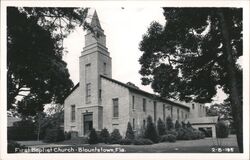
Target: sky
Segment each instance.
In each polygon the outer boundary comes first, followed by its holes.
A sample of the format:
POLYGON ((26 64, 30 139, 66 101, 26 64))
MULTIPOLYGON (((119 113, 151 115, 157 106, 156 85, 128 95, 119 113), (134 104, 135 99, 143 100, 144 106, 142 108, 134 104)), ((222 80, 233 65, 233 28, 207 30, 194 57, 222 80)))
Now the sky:
MULTIPOLYGON (((100 22, 106 36, 106 41, 108 50, 112 59, 112 78, 116 80, 120 81, 124 83, 131 82, 133 83, 141 89, 151 93, 154 93, 150 86, 145 86, 141 85, 141 75, 139 74, 140 66, 138 61, 142 53, 139 49, 139 44, 142 39, 143 34, 145 34, 152 21, 156 21, 163 25, 165 24, 165 19, 163 15, 163 11, 160 7, 140 8, 123 8, 119 7, 115 8, 114 7, 110 8, 95 8, 97 12, 100 22)), ((84 38, 85 32, 80 28, 76 28, 76 30, 67 37, 64 41, 64 46, 68 53, 64 55, 63 59, 67 62, 69 71, 70 73, 70 77, 76 85, 79 81, 79 57, 84 46, 84 38)), ((218 103, 223 102, 223 99, 227 96, 219 89, 216 97, 214 97, 214 101, 218 103)))

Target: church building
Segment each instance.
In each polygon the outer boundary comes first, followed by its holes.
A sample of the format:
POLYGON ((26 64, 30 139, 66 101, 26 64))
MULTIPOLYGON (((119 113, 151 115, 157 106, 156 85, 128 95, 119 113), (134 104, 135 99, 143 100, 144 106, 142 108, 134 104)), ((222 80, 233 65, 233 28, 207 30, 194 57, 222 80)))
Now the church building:
MULTIPOLYGON (((112 59, 106 45, 106 37, 99 21, 96 11, 95 10, 90 24, 94 31, 87 31, 85 38, 85 46, 79 58, 79 83, 73 88, 71 92, 66 98, 64 102, 64 131, 77 131, 79 137, 86 136, 93 127, 98 131, 106 127, 111 132, 115 129, 119 129, 120 133, 124 136, 127 128, 127 123, 130 122, 134 131, 138 131, 146 125, 146 119, 150 114, 155 124, 159 118, 165 121, 168 116, 172 118, 173 122, 177 120, 182 121, 186 121, 190 119, 206 117, 206 110, 203 104, 194 103, 184 104, 166 99, 144 91, 135 86, 130 83, 123 83, 112 78, 112 59)), ((211 127, 214 128, 213 122, 211 127)))

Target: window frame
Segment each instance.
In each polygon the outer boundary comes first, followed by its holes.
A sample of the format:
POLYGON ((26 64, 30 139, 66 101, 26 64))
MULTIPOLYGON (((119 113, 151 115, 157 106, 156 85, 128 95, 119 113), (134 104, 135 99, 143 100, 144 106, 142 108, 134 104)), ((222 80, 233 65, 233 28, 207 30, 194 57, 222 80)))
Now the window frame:
POLYGON ((112 99, 113 107, 113 112, 112 117, 114 118, 118 118, 119 116, 119 99, 118 98, 114 98, 112 99), (116 102, 118 103, 115 103, 116 102))
POLYGON ((73 123, 76 119, 76 107, 73 103, 73 105, 71 105, 71 120, 73 123))
POLYGON ((85 99, 86 103, 87 104, 91 103, 91 83, 86 83, 86 95, 85 99))

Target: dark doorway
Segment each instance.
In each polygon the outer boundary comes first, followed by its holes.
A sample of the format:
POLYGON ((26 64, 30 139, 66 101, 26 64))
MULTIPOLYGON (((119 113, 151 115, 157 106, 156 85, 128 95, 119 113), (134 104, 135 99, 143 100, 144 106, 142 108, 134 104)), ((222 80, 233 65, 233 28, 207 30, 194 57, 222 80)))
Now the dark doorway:
POLYGON ((87 113, 89 114, 84 114, 83 117, 84 131, 84 135, 88 135, 89 133, 93 128, 93 114, 91 113, 87 113))

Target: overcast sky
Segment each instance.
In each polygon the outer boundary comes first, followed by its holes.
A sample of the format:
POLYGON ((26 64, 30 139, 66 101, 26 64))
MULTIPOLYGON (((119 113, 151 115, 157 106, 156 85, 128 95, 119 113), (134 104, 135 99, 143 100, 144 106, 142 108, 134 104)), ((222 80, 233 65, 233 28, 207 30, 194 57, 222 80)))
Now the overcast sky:
MULTIPOLYGON (((163 10, 160 8, 130 8, 124 8, 119 7, 115 8, 96 8, 97 13, 102 27, 106 36, 107 46, 108 49, 112 58, 112 78, 125 83, 127 82, 131 82, 138 86, 141 89, 153 93, 153 92, 150 86, 145 86, 141 85, 141 76, 138 72, 140 69, 140 65, 138 61, 142 54, 139 50, 139 44, 142 39, 142 35, 146 33, 147 29, 152 21, 156 21, 164 25, 165 21, 163 14, 163 10)), ((79 81, 79 57, 84 46, 84 38, 85 32, 81 28, 77 28, 74 32, 70 34, 64 42, 64 46, 68 52, 64 57, 64 59, 67 63, 71 78, 76 85, 79 81)), ((220 90, 219 95, 213 99, 218 102, 222 102, 225 96, 220 90)))

